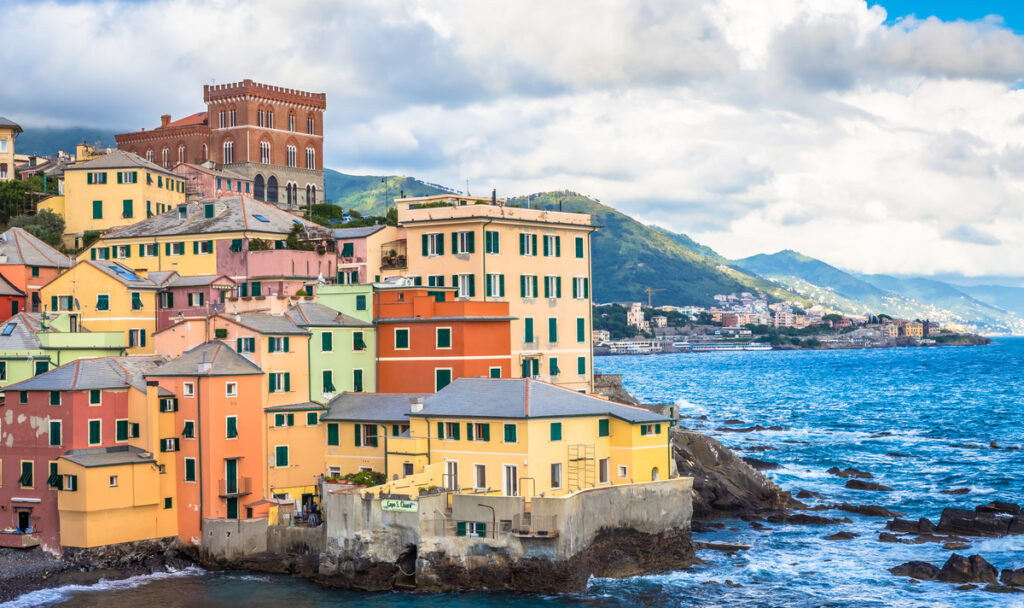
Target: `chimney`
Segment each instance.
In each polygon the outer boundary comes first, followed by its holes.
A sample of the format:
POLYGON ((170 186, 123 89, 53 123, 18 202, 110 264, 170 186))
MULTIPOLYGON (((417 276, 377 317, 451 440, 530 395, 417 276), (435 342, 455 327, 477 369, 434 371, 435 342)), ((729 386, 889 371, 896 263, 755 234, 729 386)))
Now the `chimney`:
POLYGON ((497 204, 496 195, 496 189, 492 189, 492 195, 491 202, 494 206, 495 205, 497 204))
POLYGON ((168 126, 170 122, 171 116, 170 114, 165 114, 161 116, 161 128, 164 127, 168 126))
POLYGON ((212 368, 212 363, 207 362, 207 353, 204 351, 202 355, 202 361, 198 365, 198 374, 209 374, 212 368))
POLYGON ((418 413, 422 411, 424 403, 424 396, 416 396, 414 397, 410 397, 409 400, 411 407, 410 409, 411 413, 418 413))

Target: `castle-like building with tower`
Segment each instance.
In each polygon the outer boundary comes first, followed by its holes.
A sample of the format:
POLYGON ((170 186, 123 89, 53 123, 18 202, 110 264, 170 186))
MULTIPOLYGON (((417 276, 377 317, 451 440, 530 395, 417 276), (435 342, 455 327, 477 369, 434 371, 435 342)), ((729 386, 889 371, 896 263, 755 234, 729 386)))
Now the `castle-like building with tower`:
POLYGON ((252 196, 258 200, 274 203, 285 209, 295 210, 322 201, 324 188, 323 151, 324 128, 323 115, 326 108, 326 95, 259 83, 248 79, 237 83, 203 86, 207 110, 173 121, 170 115, 162 115, 159 128, 115 135, 118 148, 138 155, 169 170, 181 163, 198 164, 211 163, 218 169, 231 171, 252 181, 252 196))

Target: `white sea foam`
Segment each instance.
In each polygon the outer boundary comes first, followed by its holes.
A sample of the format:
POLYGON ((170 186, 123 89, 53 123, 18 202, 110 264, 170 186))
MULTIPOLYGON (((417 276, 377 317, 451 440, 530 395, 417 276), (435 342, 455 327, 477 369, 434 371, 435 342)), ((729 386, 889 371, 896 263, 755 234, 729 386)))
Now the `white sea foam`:
POLYGON ((125 579, 113 580, 102 579, 93 585, 70 585, 54 588, 37 590, 18 597, 8 602, 0 604, 0 608, 37 608, 51 606, 68 599, 76 593, 83 592, 118 591, 134 588, 166 578, 202 575, 205 571, 199 567, 193 566, 181 570, 134 576, 125 579))

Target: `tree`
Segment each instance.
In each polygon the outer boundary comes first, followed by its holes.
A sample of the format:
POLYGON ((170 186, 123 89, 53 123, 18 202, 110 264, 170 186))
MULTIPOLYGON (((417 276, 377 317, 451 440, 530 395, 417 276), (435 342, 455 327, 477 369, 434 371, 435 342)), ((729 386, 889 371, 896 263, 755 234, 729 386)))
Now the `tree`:
POLYGON ((36 215, 19 215, 11 218, 10 223, 11 227, 20 227, 53 247, 60 247, 65 228, 65 222, 63 217, 45 208, 36 215))
POLYGON ((822 317, 822 320, 826 322, 833 322, 833 323, 841 321, 844 317, 840 314, 830 313, 822 317))

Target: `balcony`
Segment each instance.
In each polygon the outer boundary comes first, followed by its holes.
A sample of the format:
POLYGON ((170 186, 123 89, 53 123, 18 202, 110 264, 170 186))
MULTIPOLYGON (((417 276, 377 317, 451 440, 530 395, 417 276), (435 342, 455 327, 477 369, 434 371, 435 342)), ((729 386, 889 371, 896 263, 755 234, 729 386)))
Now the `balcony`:
POLYGON ((381 248, 381 270, 387 270, 407 269, 407 247, 406 240, 403 239, 383 244, 381 248))
POLYGON ((38 530, 32 533, 23 534, 4 532, 0 532, 0 547, 4 548, 25 549, 40 545, 40 534, 38 530))
POLYGON ((221 479, 219 482, 219 497, 224 498, 239 497, 251 494, 252 479, 249 477, 239 477, 235 479, 221 479))

